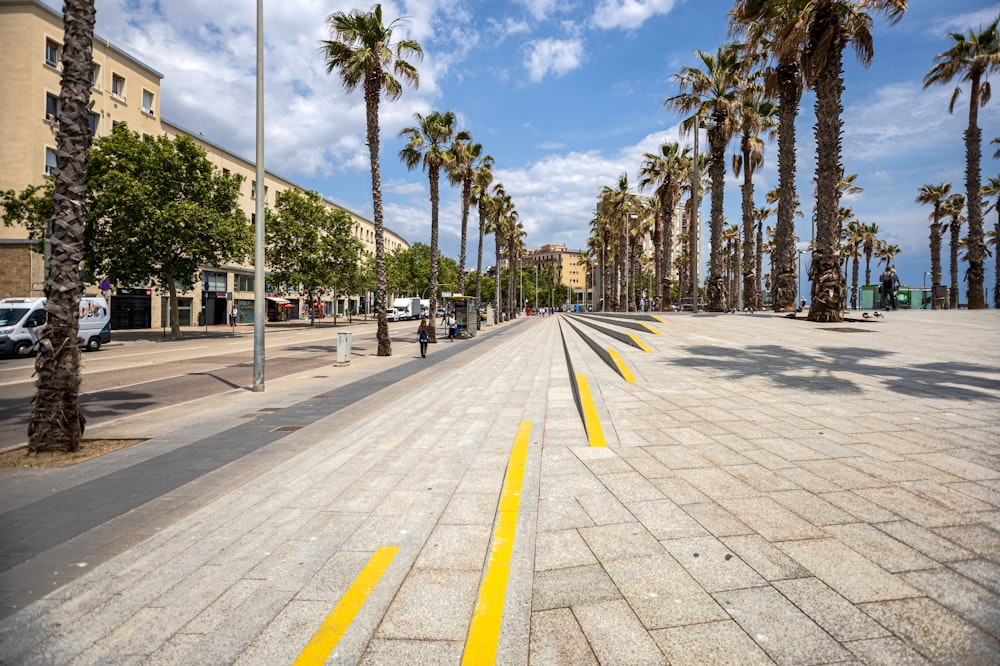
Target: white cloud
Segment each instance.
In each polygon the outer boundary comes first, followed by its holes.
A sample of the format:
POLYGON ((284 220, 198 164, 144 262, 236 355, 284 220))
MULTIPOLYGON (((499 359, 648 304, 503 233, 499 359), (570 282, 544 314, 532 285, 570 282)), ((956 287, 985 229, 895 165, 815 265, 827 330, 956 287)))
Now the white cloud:
POLYGON ((519 4, 523 5, 534 19, 540 21, 549 17, 554 13, 559 10, 562 3, 558 0, 518 0, 519 4))
POLYGON ((549 73, 560 76, 579 67, 584 59, 583 42, 579 39, 541 39, 528 44, 528 53, 525 59, 525 66, 528 70, 530 80, 536 83, 541 81, 549 73))
POLYGON ((655 15, 666 14, 670 12, 675 4, 675 0, 601 0, 595 10, 592 21, 599 28, 606 29, 621 28, 630 30, 638 28, 647 20, 655 15))

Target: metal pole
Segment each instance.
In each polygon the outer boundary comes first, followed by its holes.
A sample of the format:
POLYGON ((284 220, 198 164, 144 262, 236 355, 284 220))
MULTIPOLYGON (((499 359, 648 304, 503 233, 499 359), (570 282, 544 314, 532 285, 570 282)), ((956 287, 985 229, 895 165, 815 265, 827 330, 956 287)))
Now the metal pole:
POLYGON ((690 259, 690 293, 692 301, 692 312, 697 312, 698 296, 698 280, 700 220, 699 221, 700 169, 698 151, 701 118, 700 113, 695 116, 693 155, 692 198, 692 209, 689 227, 690 259))
POLYGON ((263 0, 257 0, 256 87, 256 170, 257 189, 255 221, 255 248, 254 321, 253 392, 264 392, 265 346, 265 318, 266 314, 265 299, 265 203, 266 193, 264 159, 264 87, 263 72, 264 60, 263 37, 263 0))

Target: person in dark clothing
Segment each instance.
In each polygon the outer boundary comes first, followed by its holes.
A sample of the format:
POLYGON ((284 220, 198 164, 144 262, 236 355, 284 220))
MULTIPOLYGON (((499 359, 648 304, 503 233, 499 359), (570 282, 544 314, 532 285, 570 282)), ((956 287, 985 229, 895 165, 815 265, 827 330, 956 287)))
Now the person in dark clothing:
POLYGON ((428 348, 429 340, 429 325, 426 317, 422 319, 417 331, 420 348, 421 357, 425 359, 428 348))
POLYGON ((880 276, 880 305, 881 309, 885 310, 890 308, 893 291, 893 283, 892 274, 889 268, 887 267, 880 276))

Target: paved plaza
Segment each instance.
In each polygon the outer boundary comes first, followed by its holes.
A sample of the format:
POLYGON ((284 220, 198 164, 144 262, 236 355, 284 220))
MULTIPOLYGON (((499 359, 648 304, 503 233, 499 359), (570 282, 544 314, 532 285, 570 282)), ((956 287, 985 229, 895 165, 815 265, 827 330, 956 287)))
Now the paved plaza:
POLYGON ((236 389, 210 399, 102 424, 89 437, 150 437, 142 444, 63 470, 0 470, 0 538, 6 541, 0 590, 7 605, 0 626, 0 664, 568 664, 999 664, 1000 660, 1000 315, 994 311, 900 311, 881 319, 819 325, 771 314, 572 315, 529 318, 486 329, 475 340, 441 341, 421 360, 415 340, 395 340, 392 358, 369 357, 268 383, 265 393, 236 389))

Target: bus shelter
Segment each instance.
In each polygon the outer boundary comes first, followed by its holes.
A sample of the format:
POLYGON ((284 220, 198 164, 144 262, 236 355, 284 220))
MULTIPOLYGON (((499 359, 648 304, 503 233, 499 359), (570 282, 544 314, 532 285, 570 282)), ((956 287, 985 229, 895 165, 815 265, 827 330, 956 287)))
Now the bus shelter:
POLYGON ((477 332, 479 316, 475 297, 463 295, 453 295, 444 297, 447 310, 454 313, 460 337, 474 337, 477 332))

